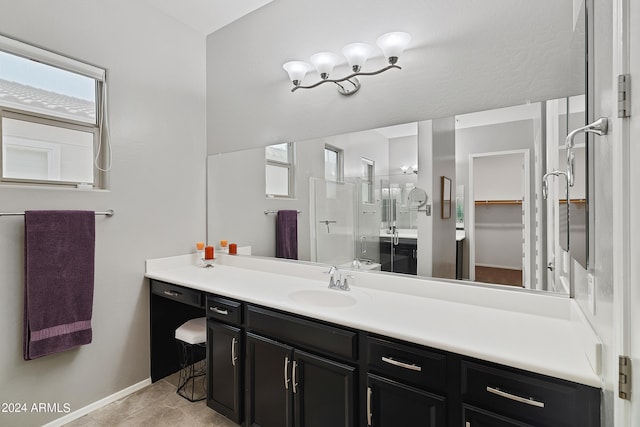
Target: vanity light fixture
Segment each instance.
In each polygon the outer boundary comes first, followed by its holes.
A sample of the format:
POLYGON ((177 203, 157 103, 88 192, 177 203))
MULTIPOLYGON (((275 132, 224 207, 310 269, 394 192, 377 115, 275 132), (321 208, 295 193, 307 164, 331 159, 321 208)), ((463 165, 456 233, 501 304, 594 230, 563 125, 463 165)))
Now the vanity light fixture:
POLYGON ((376 53, 375 48, 365 43, 350 43, 343 48, 342 52, 353 72, 345 77, 334 79, 329 78, 334 68, 340 61, 340 56, 330 52, 320 52, 311 56, 310 61, 313 65, 300 61, 293 61, 287 62, 283 66, 293 84, 292 92, 298 89, 311 89, 328 82, 335 83, 339 93, 346 96, 356 93, 361 86, 358 76, 379 74, 392 68, 401 69, 397 64, 399 57, 412 39, 409 34, 404 32, 392 32, 383 35, 378 38, 376 43, 387 60, 389 65, 375 71, 369 72, 362 71, 366 61, 376 53), (302 85, 302 80, 314 67, 322 80, 310 85, 302 85), (348 81, 349 85, 341 84, 348 81))
POLYGON ((400 168, 403 174, 408 174, 412 173, 417 174, 418 172, 418 168, 417 164, 412 166, 402 165, 400 168))

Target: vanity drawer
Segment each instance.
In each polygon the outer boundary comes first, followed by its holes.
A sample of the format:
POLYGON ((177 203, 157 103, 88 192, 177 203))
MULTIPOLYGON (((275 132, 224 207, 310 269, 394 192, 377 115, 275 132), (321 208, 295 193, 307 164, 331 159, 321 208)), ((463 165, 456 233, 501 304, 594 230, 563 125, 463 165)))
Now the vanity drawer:
POLYGON ((446 391, 447 385, 447 358, 445 353, 415 347, 378 338, 367 337, 367 357, 369 369, 376 373, 395 380, 424 389, 436 391, 446 391))
POLYGON ((183 303, 198 307, 202 307, 203 298, 200 291, 155 280, 151 280, 151 289, 152 293, 170 299, 183 303))
POLYGON ((240 325, 242 322, 242 303, 240 302, 220 297, 207 296, 206 301, 206 307, 207 317, 211 318, 235 325, 240 325))
POLYGON ((255 332, 282 342, 330 356, 336 356, 348 360, 355 360, 357 356, 357 333, 352 331, 326 324, 249 305, 247 317, 247 329, 251 332, 255 332))
POLYGON ((599 402, 599 390, 578 384, 537 374, 492 364, 481 364, 469 361, 462 361, 462 397, 464 402, 500 415, 512 418, 519 421, 542 427, 596 426, 600 423, 599 402))

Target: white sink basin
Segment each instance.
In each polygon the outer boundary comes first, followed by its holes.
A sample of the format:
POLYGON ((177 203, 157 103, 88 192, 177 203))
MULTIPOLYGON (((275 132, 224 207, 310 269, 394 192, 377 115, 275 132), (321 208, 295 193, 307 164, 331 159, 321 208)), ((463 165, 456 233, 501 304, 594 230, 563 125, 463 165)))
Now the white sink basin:
POLYGON ((345 307, 355 305, 357 300, 346 291, 326 289, 312 289, 308 290, 301 290, 290 293, 289 298, 294 301, 299 303, 327 307, 345 307))

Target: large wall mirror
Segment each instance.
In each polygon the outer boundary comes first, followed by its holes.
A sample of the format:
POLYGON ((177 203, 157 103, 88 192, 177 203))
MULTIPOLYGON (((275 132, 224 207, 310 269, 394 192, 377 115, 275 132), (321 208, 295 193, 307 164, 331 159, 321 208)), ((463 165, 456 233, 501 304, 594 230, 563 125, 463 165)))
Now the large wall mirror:
POLYGON ((574 59, 566 73, 566 91, 554 98, 440 118, 434 118, 342 134, 301 141, 208 156, 208 236, 210 243, 227 238, 241 245, 251 245, 253 255, 275 256, 275 233, 276 211, 298 210, 297 259, 358 269, 499 285, 507 289, 525 289, 569 294, 569 283, 564 270, 569 254, 585 266, 587 246, 586 159, 585 141, 578 141, 576 153, 576 184, 569 189, 561 174, 550 177, 543 195, 543 175, 565 168, 564 140, 569 130, 584 125, 586 116, 585 75, 585 5, 576 2, 573 22, 562 23, 573 27, 568 54, 574 59))

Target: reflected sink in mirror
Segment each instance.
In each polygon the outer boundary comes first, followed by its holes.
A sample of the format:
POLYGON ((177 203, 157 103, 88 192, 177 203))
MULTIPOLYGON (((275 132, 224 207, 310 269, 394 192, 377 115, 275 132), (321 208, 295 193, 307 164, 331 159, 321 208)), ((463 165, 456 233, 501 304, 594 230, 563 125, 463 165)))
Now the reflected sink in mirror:
POLYGON ((356 298, 345 291, 326 289, 312 289, 308 290, 301 290, 293 292, 288 296, 290 299, 298 303, 318 306, 323 307, 346 307, 355 305, 357 302, 356 298))

